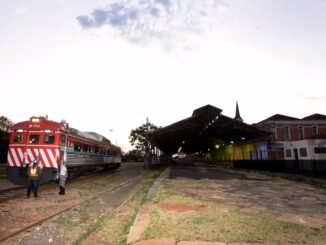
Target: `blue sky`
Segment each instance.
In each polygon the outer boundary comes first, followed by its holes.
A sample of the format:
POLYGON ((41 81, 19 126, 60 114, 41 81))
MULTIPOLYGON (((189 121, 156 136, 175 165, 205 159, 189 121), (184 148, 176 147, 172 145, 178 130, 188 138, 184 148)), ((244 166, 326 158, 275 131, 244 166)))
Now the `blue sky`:
POLYGON ((0 2, 0 78, 1 84, 0 113, 16 122, 28 119, 31 115, 47 115, 54 120, 66 119, 72 126, 84 131, 95 131, 109 137, 125 149, 129 149, 128 138, 130 130, 149 120, 159 126, 165 126, 190 116, 193 110, 207 104, 221 108, 224 115, 234 117, 236 100, 238 100, 241 115, 246 123, 257 122, 277 113, 301 118, 314 113, 326 114, 326 6, 326 1, 318 0, 204 0, 200 1, 146 0, 115 1, 12 0, 0 2))

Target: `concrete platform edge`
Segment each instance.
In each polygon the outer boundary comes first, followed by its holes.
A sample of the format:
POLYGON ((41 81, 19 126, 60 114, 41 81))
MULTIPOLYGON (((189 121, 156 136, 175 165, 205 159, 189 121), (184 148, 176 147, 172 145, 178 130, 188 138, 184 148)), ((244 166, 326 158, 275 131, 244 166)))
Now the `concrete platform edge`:
MULTIPOLYGON (((135 219, 134 223, 130 229, 128 236, 127 243, 127 244, 131 244, 136 242, 140 240, 142 234, 145 230, 149 222, 149 218, 150 218, 149 214, 150 210, 150 204, 146 203, 140 209, 135 219)), ((168 176, 169 176, 170 171, 170 167, 167 167, 154 182, 149 191, 147 194, 146 199, 148 199, 152 198, 155 194, 162 180, 168 176)))

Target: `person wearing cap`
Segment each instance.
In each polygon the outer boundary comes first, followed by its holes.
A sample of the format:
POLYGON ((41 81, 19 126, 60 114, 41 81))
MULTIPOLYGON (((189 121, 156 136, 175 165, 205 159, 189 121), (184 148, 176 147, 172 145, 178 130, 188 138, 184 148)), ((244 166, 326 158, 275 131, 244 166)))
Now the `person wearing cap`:
POLYGON ((59 194, 61 195, 65 195, 65 186, 66 178, 68 177, 68 173, 67 168, 65 164, 65 162, 66 161, 62 160, 60 165, 59 172, 59 187, 60 189, 59 194))
POLYGON ((33 163, 29 166, 27 174, 28 176, 27 194, 27 198, 31 197, 30 196, 31 191, 33 190, 34 194, 34 198, 37 198, 38 196, 38 191, 39 181, 41 176, 42 170, 40 166, 39 165, 39 157, 36 157, 33 161, 33 163))

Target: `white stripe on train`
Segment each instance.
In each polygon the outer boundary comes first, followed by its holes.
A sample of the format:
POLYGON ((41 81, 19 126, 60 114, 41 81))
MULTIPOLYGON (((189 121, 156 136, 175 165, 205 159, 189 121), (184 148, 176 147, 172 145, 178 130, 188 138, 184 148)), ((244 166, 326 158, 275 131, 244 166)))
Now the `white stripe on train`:
POLYGON ((28 155, 28 159, 29 163, 32 159, 34 159, 32 152, 30 148, 27 148, 26 151, 28 155))
POLYGON ((46 156, 43 149, 40 149, 41 157, 42 155, 42 160, 43 160, 46 167, 50 167, 50 165, 46 156))
POLYGON ((19 162, 19 158, 18 160, 17 155, 15 149, 11 149, 11 152, 14 159, 14 165, 19 166, 20 166, 19 162))
POLYGON ((15 166, 14 165, 12 161, 10 153, 8 155, 8 162, 11 167, 15 166))
POLYGON ((23 157, 24 159, 23 153, 21 148, 18 148, 18 152, 20 160, 20 162, 24 163, 23 162, 24 160, 23 157))
POLYGON ((47 149, 48 154, 51 160, 52 164, 53 167, 57 167, 56 160, 56 159, 53 155, 53 151, 50 150, 52 149, 47 149))

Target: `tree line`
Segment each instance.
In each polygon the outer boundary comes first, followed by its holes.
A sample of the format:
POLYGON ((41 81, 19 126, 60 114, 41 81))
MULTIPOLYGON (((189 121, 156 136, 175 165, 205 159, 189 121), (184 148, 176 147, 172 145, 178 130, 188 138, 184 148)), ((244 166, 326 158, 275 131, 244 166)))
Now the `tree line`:
POLYGON ((154 156, 153 154, 155 146, 150 142, 149 138, 149 134, 154 131, 158 129, 158 127, 152 123, 151 124, 148 120, 147 122, 132 130, 131 131, 129 137, 129 141, 134 148, 133 150, 128 152, 127 155, 130 159, 127 160, 142 161, 144 161, 145 166, 149 166, 152 161, 154 156))
POLYGON ((0 116, 0 163, 4 163, 6 160, 8 150, 9 140, 9 131, 13 123, 11 120, 4 116, 0 116))

